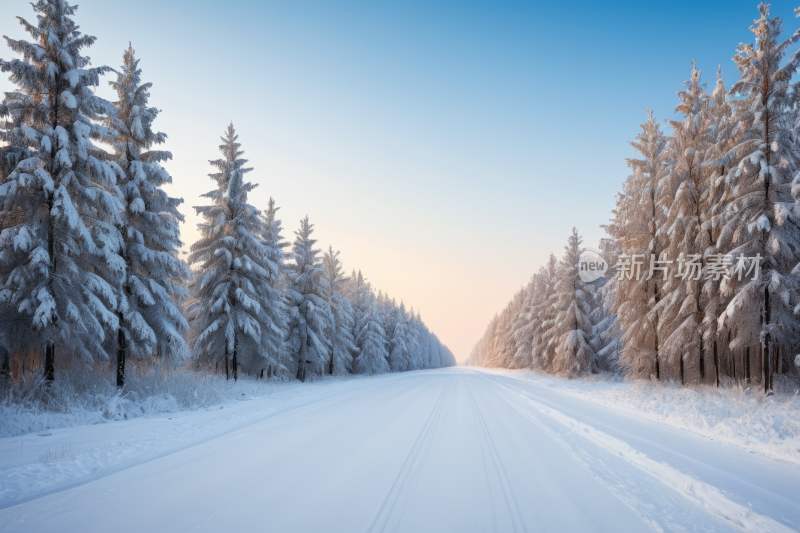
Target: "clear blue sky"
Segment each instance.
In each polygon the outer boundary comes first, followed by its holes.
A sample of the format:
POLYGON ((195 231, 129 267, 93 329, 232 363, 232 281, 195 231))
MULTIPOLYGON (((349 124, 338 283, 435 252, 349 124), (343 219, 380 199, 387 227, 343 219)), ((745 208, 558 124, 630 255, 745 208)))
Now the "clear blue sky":
MULTIPOLYGON (((176 157, 168 167, 176 183, 171 192, 185 198, 184 240, 189 244, 196 238, 194 211, 199 194, 210 189, 208 160, 218 157, 218 138, 232 119, 254 171, 247 176, 260 184, 251 201, 264 207, 270 194, 277 199, 289 239, 306 213, 316 225, 320 245, 341 249, 346 269, 360 268, 375 286, 421 310, 424 319, 462 361, 491 318, 554 250, 559 256, 572 226, 577 226, 588 245, 596 245, 627 171, 623 159, 634 155, 626 142, 634 138, 649 106, 660 119, 672 118, 678 91, 696 59, 711 89, 720 63, 728 86, 738 78, 731 59, 739 42, 752 42, 748 28, 757 14, 757 2, 587 2, 579 3, 427 2, 340 2, 152 1, 79 0, 78 24, 99 41, 89 52, 94 65, 118 66, 129 40, 137 51, 145 80, 153 82, 151 103, 164 110, 155 126, 169 135, 168 147, 176 157)), ((2 0, 0 33, 16 38, 24 36, 14 16, 36 19, 26 0, 2 0)), ((791 3, 775 2, 771 13, 784 17, 786 34, 798 27, 791 3)), ((2 43, 0 58, 16 57, 2 43)), ((104 80, 101 95, 113 98, 104 80)), ((10 90, 9 81, 1 79, 0 90, 10 90)))

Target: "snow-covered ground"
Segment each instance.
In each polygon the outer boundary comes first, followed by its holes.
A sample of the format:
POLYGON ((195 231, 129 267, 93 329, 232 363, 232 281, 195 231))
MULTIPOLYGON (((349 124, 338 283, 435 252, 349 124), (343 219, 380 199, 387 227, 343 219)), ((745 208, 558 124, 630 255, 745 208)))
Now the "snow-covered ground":
POLYGON ((751 452, 800 465, 800 395, 797 390, 797 385, 783 384, 782 392, 768 397, 760 390, 744 390, 740 387, 726 388, 687 388, 674 384, 658 382, 626 382, 605 374, 587 379, 568 380, 524 370, 481 369, 485 372, 516 378, 549 390, 563 392, 581 398, 699 434, 751 452))
MULTIPOLYGON (((727 531, 800 531, 800 465, 698 433, 647 408, 647 402, 625 404, 626 384, 581 382, 461 367, 289 386, 270 395, 193 411, 39 432, 0 440, 0 531, 404 531, 727 531)), ((797 418, 795 408, 788 404, 785 416, 797 418)), ((779 428, 770 445, 782 439, 779 428)), ((676 412, 687 407, 674 401, 676 412)))

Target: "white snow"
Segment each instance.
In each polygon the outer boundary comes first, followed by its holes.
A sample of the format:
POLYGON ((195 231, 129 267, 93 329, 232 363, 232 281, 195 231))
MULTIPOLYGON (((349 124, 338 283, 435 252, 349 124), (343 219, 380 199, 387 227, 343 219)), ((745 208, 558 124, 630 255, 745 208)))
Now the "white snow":
POLYGON ((459 367, 290 385, 272 395, 196 411, 37 433, 0 440, 0 531, 340 531, 646 531, 788 531, 800 527, 800 466, 738 449, 660 421, 650 420, 603 405, 596 397, 620 395, 620 384, 531 379, 529 373, 490 372, 480 369, 459 367))
POLYGON ((763 213, 757 220, 756 229, 759 231, 763 231, 770 232, 771 226, 769 220, 763 213))
POLYGON ((599 378, 595 379, 568 380, 524 370, 481 369, 486 372, 520 379, 545 389, 567 394, 605 406, 723 442, 751 453, 800 465, 800 395, 795 391, 767 396, 758 391, 744 390, 740 387, 718 389, 711 387, 684 388, 675 384, 639 381, 633 382, 599 378))

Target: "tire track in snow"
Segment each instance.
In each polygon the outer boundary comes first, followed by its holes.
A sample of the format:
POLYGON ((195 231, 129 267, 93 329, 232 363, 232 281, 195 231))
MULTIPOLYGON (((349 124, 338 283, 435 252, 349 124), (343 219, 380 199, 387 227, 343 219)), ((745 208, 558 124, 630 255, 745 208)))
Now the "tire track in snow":
POLYGON ((659 463, 619 440, 533 400, 501 383, 490 381, 497 387, 499 396, 526 418, 549 435, 589 472, 605 485, 621 500, 656 530, 678 530, 778 532, 791 532, 790 528, 768 517, 757 514, 747 508, 729 500, 716 488, 677 470, 665 463, 659 463))
POLYGON ((412 490, 405 502, 395 524, 394 531, 398 530, 408 503, 412 496, 429 451, 432 438, 439 420, 447 394, 455 378, 454 374, 445 386, 434 407, 414 443, 387 495, 368 529, 368 533, 386 531, 396 506, 401 497, 404 488, 418 462, 420 467, 414 479, 412 490), (420 461, 420 454, 424 447, 425 451, 420 461), (430 434, 431 439, 427 439, 430 434))
POLYGON ((407 396, 424 385, 421 381, 408 388, 403 388, 391 395, 371 405, 355 424, 337 426, 333 431, 321 433, 286 455, 259 480, 237 491, 226 498, 211 509, 205 515, 186 527, 183 531, 188 531, 202 524, 215 515, 218 511, 223 510, 233 501, 250 492, 267 482, 285 468, 292 468, 298 457, 303 457, 312 451, 320 448, 323 443, 330 445, 333 440, 347 431, 355 433, 371 426, 377 418, 383 417, 383 407, 398 400, 399 398, 407 396))
POLYGON ((494 382, 500 384, 531 400, 544 404, 561 413, 575 417, 580 416, 587 420, 591 421, 591 425, 611 429, 628 437, 645 443, 659 449, 672 454, 697 465, 701 465, 719 475, 738 482, 772 498, 781 500, 795 507, 800 513, 800 504, 752 483, 738 477, 726 471, 672 449, 653 441, 640 436, 629 433, 588 416, 576 413, 538 395, 506 383, 493 376, 489 378, 494 382))
MULTIPOLYGON (((527 531, 519 505, 514 493, 509 477, 498 453, 490 432, 478 405, 468 385, 467 389, 471 404, 476 427, 485 444, 497 475, 514 532, 518 531, 517 526, 518 521, 523 532, 527 531)), ((487 474, 487 486, 489 481, 487 460, 486 453, 482 453, 484 468, 487 474)), ((492 512, 494 525, 497 532, 498 524, 495 513, 493 502, 492 503, 492 512)), ((481 446, 483 450, 483 443, 481 446)))

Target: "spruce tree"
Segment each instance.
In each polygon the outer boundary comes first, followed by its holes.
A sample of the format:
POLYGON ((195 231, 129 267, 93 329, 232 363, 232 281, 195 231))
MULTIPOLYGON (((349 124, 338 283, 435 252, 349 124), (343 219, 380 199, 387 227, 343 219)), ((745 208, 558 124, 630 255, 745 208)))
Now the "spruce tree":
POLYGON ((541 296, 532 312, 536 316, 533 334, 534 339, 531 357, 532 361, 531 369, 547 373, 552 370, 552 364, 555 352, 555 344, 553 335, 556 316, 555 299, 555 289, 558 278, 558 261, 553 253, 551 253, 546 264, 539 270, 539 281, 541 285, 539 292, 541 296))
POLYGON ((286 352, 286 340, 288 336, 289 310, 286 295, 285 279, 288 273, 286 262, 286 254, 284 250, 288 245, 282 234, 282 225, 281 220, 277 218, 277 212, 280 208, 275 205, 274 199, 270 197, 267 208, 264 212, 265 222, 262 236, 269 267, 268 283, 263 286, 263 299, 262 307, 267 320, 268 327, 262 331, 262 342, 267 373, 268 377, 288 371, 291 355, 286 352))
POLYGON ((742 44, 733 58, 742 77, 731 87, 730 94, 745 95, 738 118, 744 133, 740 141, 717 162, 729 169, 726 175, 721 229, 717 242, 717 249, 737 261, 742 257, 761 257, 758 278, 733 276, 721 283, 721 291, 728 296, 727 304, 720 314, 718 335, 729 340, 726 352, 745 350, 748 367, 752 352, 758 350, 765 392, 771 390, 773 373, 791 368, 791 355, 797 351, 800 326, 793 310, 797 297, 797 277, 791 271, 800 261, 800 225, 792 192, 798 194, 796 175, 800 166, 800 151, 792 133, 792 103, 790 81, 800 62, 800 55, 796 52, 782 65, 787 50, 800 39, 800 29, 788 39, 781 41, 782 23, 778 17, 769 18, 769 5, 759 4, 760 16, 750 28, 755 37, 756 45, 742 44))
POLYGON ((642 125, 636 141, 630 143, 644 158, 627 158, 626 163, 634 172, 628 177, 618 198, 614 219, 609 227, 612 236, 620 241, 621 251, 629 257, 632 263, 636 261, 641 263, 638 272, 635 265, 619 283, 615 311, 625 332, 623 336, 624 348, 621 361, 635 376, 660 378, 660 343, 658 333, 658 316, 654 305, 660 301, 663 276, 660 272, 649 278, 647 269, 653 257, 660 259, 665 252, 660 231, 664 226, 671 198, 670 183, 672 156, 669 137, 664 135, 652 111, 648 110, 648 121, 642 125))
POLYGON ((171 158, 171 153, 152 149, 166 140, 166 134, 153 131, 152 125, 160 110, 148 106, 150 83, 141 83, 141 70, 131 45, 123 55, 123 63, 115 81, 109 82, 117 94, 117 113, 109 118, 106 125, 115 132, 112 144, 116 158, 112 166, 117 172, 117 181, 125 209, 125 221, 121 228, 125 274, 120 292, 118 344, 117 349, 117 386, 123 386, 126 357, 144 359, 155 355, 164 360, 181 361, 191 356, 184 337, 189 325, 174 302, 188 297, 182 281, 192 277, 189 268, 178 256, 178 249, 182 246, 179 223, 185 219, 177 208, 184 200, 170 197, 162 187, 173 180, 160 163, 171 158))
POLYGON ((552 339, 555 345, 555 352, 553 362, 553 372, 577 375, 596 370, 595 354, 591 346, 592 336, 592 326, 589 316, 592 310, 593 290, 589 285, 581 280, 578 274, 578 264, 581 252, 582 239, 574 227, 565 247, 565 254, 559 266, 556 284, 554 288, 554 304, 557 315, 548 337, 552 339))
MULTIPOLYGON (((703 255, 711 244, 709 232, 702 230, 712 207, 708 204, 711 173, 703 164, 706 152, 712 144, 712 118, 709 112, 710 98, 700 80, 700 71, 692 61, 691 78, 684 83, 685 90, 677 92, 680 103, 675 110, 684 116, 684 121, 670 121, 674 132, 675 167, 672 175, 677 190, 660 236, 670 258, 686 272, 688 261, 693 260, 700 265, 698 272, 703 270, 703 255)), ((661 287, 661 298, 654 308, 658 318, 659 338, 663 339, 660 348, 663 364, 661 370, 664 377, 685 383, 688 375, 694 383, 700 380, 700 369, 705 365, 704 326, 702 310, 705 305, 702 288, 704 280, 693 272, 685 276, 679 274, 676 268, 670 268, 669 274, 661 287)))
POLYGON ((329 250, 324 254, 323 263, 326 278, 332 289, 330 303, 334 321, 331 333, 331 344, 330 361, 328 365, 328 372, 333 375, 343 375, 351 373, 353 368, 353 359, 357 351, 352 333, 354 322, 353 310, 348 298, 343 294, 343 290, 350 279, 343 272, 342 263, 339 257, 340 252, 329 246, 329 250))
POLYGON ((405 308, 402 302, 397 310, 397 314, 396 323, 393 330, 390 342, 390 347, 388 361, 391 371, 396 372, 406 371, 411 369, 411 355, 408 344, 411 340, 411 332, 408 323, 408 319, 405 308))
MULTIPOLYGON (((388 372, 390 368, 387 361, 389 355, 386 348, 387 340, 375 304, 375 296, 367 283, 359 283, 360 292, 359 301, 365 309, 360 319, 360 329, 356 338, 359 354, 354 363, 355 373, 364 374, 378 374, 388 372)), ((363 279, 359 271, 359 279, 363 279)))
POLYGON ((202 196, 211 200, 211 205, 194 207, 204 221, 197 225, 202 237, 191 248, 188 264, 200 266, 191 284, 192 299, 189 309, 189 317, 192 324, 195 356, 203 358, 213 365, 223 361, 227 370, 230 361, 235 381, 238 377, 238 365, 249 371, 258 371, 264 368, 264 331, 274 326, 263 307, 271 288, 272 276, 280 269, 270 258, 270 251, 261 237, 264 222, 258 209, 247 203, 248 193, 257 186, 244 180, 244 174, 253 169, 243 167, 246 163, 234 127, 230 124, 219 148, 224 158, 208 162, 218 171, 209 175, 216 184, 216 188, 202 196))
POLYGON ((291 319, 291 346, 294 351, 297 367, 296 378, 304 382, 311 374, 322 374, 329 359, 331 344, 327 336, 334 326, 334 319, 329 302, 331 297, 331 290, 319 257, 320 250, 315 247, 317 240, 312 238, 313 226, 306 215, 301 221, 299 230, 295 232, 296 238, 292 248, 292 258, 295 263, 290 265, 291 285, 289 292, 289 299, 292 306, 291 319))
POLYGON ((32 41, 5 39, 10 49, 23 57, 12 61, 0 60, 0 70, 9 74, 18 91, 6 93, 1 109, 3 141, 15 136, 29 152, 0 186, 0 211, 16 217, 2 240, 0 271, 5 271, 0 301, 15 308, 28 326, 19 330, 21 345, 44 350, 44 374, 47 381, 54 380, 56 354, 72 354, 85 361, 104 360, 108 357, 103 345, 107 334, 118 328, 116 287, 124 275, 124 262, 118 253, 122 242, 117 228, 123 224, 122 207, 116 189, 115 176, 104 160, 108 155, 91 141, 110 138, 111 132, 99 124, 105 116, 115 112, 113 105, 93 94, 101 75, 111 70, 107 67, 92 67, 82 51, 93 44, 96 38, 81 34, 73 19, 76 9, 63 0, 40 0, 32 4, 38 18, 35 25, 20 17, 21 26, 32 36, 32 41))

